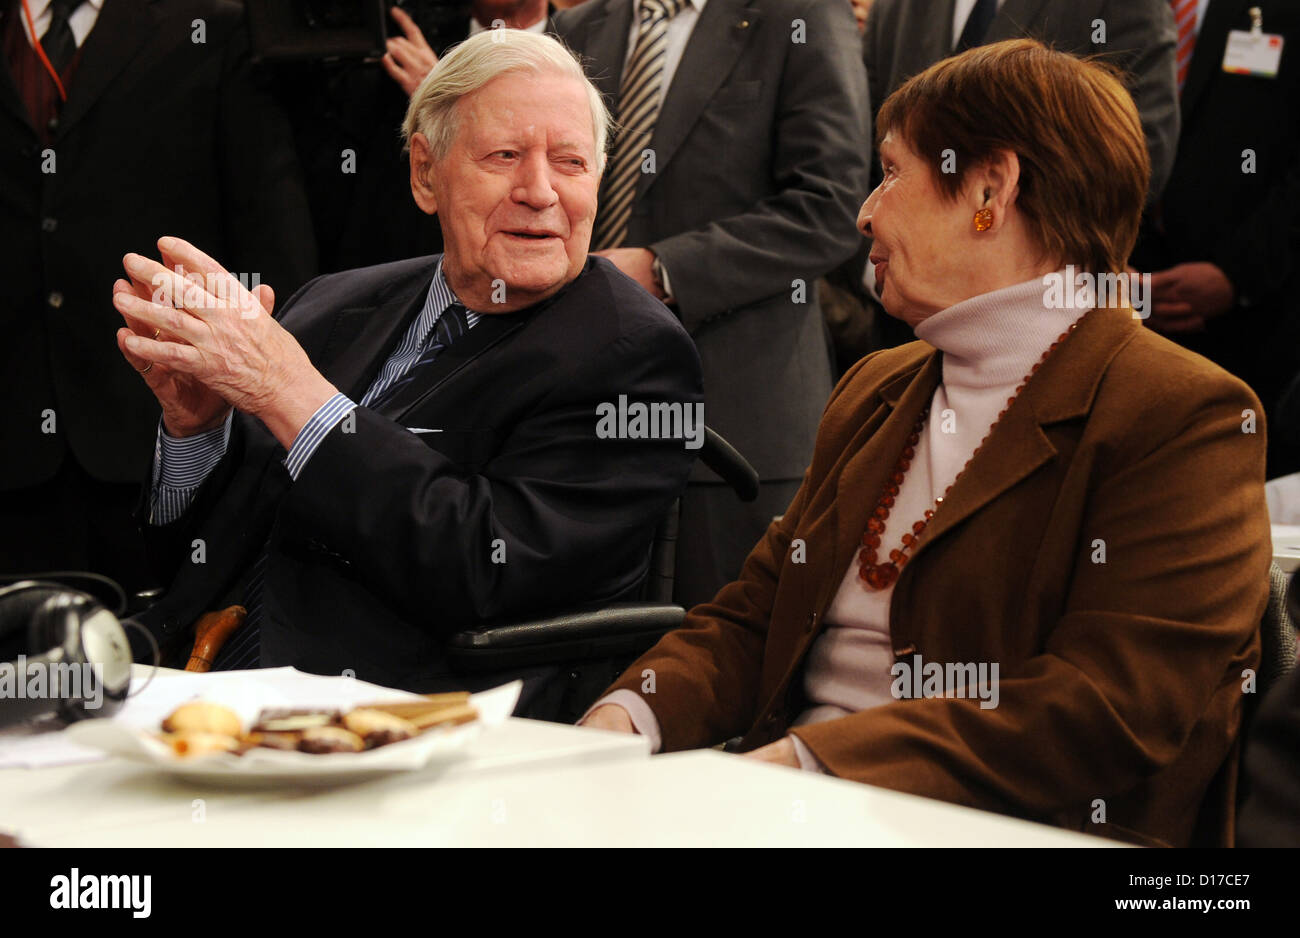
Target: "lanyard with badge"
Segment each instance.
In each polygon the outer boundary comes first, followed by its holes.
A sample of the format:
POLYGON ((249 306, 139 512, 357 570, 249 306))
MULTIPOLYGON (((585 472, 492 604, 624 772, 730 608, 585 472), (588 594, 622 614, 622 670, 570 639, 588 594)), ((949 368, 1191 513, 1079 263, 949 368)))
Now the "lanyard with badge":
POLYGON ((1250 30, 1234 30, 1229 33, 1222 64, 1223 71, 1234 74, 1268 78, 1276 78, 1278 71, 1285 38, 1279 34, 1263 33, 1263 17, 1260 7, 1252 7, 1249 11, 1252 25, 1250 30))

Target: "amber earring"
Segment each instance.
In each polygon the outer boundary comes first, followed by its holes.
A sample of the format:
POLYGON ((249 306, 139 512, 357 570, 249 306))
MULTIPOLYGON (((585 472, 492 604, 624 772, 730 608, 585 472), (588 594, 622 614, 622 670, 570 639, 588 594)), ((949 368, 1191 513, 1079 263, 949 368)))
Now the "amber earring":
POLYGON ((982 208, 975 213, 974 218, 974 227, 977 232, 982 232, 987 230, 992 227, 994 215, 991 209, 987 208, 982 208))

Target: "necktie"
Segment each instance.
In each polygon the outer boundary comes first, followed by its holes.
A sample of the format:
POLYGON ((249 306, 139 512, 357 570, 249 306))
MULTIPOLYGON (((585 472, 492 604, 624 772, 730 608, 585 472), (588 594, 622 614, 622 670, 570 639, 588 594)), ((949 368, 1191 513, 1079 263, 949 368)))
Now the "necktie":
POLYGON ((1185 84, 1196 40, 1196 24, 1198 4, 1197 0, 1171 0, 1177 28, 1176 64, 1178 89, 1181 96, 1185 84))
POLYGON ((74 56, 77 50, 76 40, 70 25, 70 16, 85 0, 50 0, 51 21, 40 42, 54 70, 61 75, 74 56))
POLYGON ((959 53, 982 44, 997 12, 997 0, 978 0, 968 17, 954 50, 959 53))
POLYGON ((628 63, 621 86, 617 117, 620 127, 612 158, 606 169, 600 200, 601 211, 593 238, 595 250, 619 247, 625 239, 643 158, 643 152, 651 142, 659 110, 667 45, 666 34, 668 21, 682 9, 687 0, 641 0, 639 7, 640 25, 632 57, 628 63))
POLYGON ((423 371, 453 342, 463 336, 468 329, 466 314, 466 307, 453 301, 439 317, 426 341, 425 350, 405 374, 393 381, 391 385, 375 396, 367 405, 373 409, 378 409, 393 399, 400 390, 418 378, 423 371))
MULTIPOLYGON (((245 623, 223 646, 213 663, 211 670, 235 670, 259 667, 260 663, 260 621, 262 614, 264 581, 269 551, 269 540, 258 556, 246 587, 243 605, 247 611, 245 623)), ((376 408, 392 398, 399 389, 408 385, 454 341, 468 331, 465 306, 453 302, 440 316, 426 339, 426 348, 409 370, 369 402, 368 407, 376 408)))

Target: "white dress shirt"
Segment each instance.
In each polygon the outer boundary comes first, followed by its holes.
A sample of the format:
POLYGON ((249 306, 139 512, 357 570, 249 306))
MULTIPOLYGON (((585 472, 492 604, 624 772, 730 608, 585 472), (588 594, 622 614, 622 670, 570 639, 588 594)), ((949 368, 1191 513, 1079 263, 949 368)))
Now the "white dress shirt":
MULTIPOLYGON (((77 46, 81 46, 96 22, 103 4, 104 0, 85 0, 70 16, 70 24, 77 46)), ((50 0, 27 0, 27 6, 31 13, 38 37, 43 37, 49 27, 51 19, 50 0)), ((31 29, 29 28, 26 15, 22 13, 20 4, 19 13, 28 42, 34 44, 31 29)))
MULTIPOLYGON (((953 17, 951 39, 948 47, 955 48, 971 12, 972 12, 977 0, 956 0, 953 17)), ((1005 0, 997 0, 997 7, 999 12, 1005 0)))

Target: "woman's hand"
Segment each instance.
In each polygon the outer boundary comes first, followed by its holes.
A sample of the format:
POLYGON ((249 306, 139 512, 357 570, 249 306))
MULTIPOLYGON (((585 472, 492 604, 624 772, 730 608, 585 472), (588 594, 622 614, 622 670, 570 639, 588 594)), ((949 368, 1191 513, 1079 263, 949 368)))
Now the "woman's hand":
POLYGON ((605 704, 592 711, 579 725, 616 732, 636 733, 635 728, 627 711, 622 707, 615 704, 605 704))
POLYGON ((749 759, 797 768, 801 766, 791 737, 787 736, 777 741, 742 755, 749 759))

